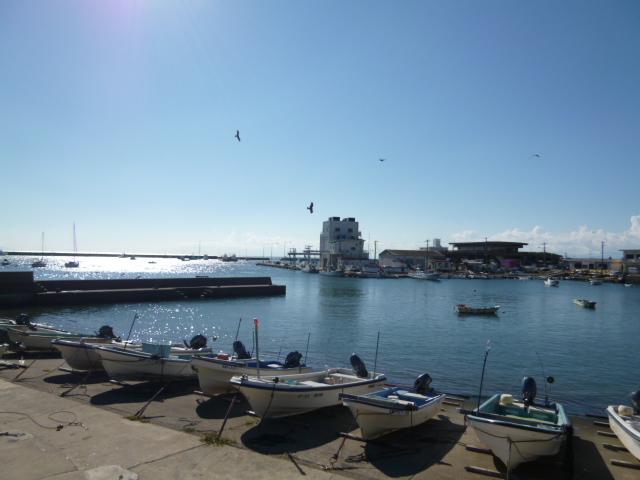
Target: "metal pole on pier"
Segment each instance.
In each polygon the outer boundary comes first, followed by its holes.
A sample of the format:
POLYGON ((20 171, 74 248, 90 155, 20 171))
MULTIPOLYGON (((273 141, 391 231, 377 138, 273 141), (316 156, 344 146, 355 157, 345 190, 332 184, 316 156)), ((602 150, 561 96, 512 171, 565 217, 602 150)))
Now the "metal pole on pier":
MULTIPOLYGON (((309 331, 308 335, 304 360, 305 364, 307 362, 307 358, 309 346, 310 337, 310 333, 309 331)), ((299 366, 299 373, 301 373, 302 362, 299 366)))
POLYGON ((379 330, 377 336, 376 349, 374 363, 374 368, 372 374, 372 378, 375 378, 376 374, 377 362, 378 354, 379 340, 380 336, 380 332, 379 330))
POLYGON ((258 318, 254 318, 254 334, 255 338, 256 356, 257 373, 257 377, 260 378, 260 370, 259 349, 258 338, 259 324, 259 320, 258 318))
POLYGON ((128 345, 131 333, 134 325, 139 315, 136 313, 135 313, 130 329, 128 333, 127 339, 124 346, 124 349, 126 349, 127 345, 128 345))

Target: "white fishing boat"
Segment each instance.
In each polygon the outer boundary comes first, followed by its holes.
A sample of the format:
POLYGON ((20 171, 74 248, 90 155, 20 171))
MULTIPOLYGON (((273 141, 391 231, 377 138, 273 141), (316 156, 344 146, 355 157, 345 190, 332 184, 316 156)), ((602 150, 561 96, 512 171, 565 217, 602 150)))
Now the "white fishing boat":
MULTIPOLYGON (((123 342, 118 339, 112 338, 82 338, 78 340, 63 339, 59 338, 52 341, 52 345, 60 352, 63 358, 73 370, 84 371, 100 371, 104 369, 100 355, 97 351, 98 347, 104 346, 129 350, 140 351, 143 345, 129 342, 123 342)), ((210 353, 210 349, 200 346, 202 343, 197 343, 197 339, 202 336, 199 335, 194 337, 188 345, 182 346, 172 345, 170 351, 171 355, 186 355, 193 354, 210 353)))
POLYGON ((632 407, 623 405, 617 406, 608 406, 607 412, 611 429, 626 448, 634 457, 640 460, 640 391, 635 391, 631 397, 632 407))
POLYGON ((556 455, 572 432, 570 421, 561 405, 557 403, 540 405, 534 403, 536 391, 535 381, 530 377, 524 377, 523 382, 523 401, 517 401, 509 394, 496 394, 472 411, 465 411, 467 424, 473 429, 479 440, 491 450, 506 466, 508 471, 512 470, 522 463, 532 461, 540 457, 556 455))
POLYGON ((307 263, 301 270, 306 273, 318 273, 318 269, 315 265, 311 263, 307 263))
POLYGON ((56 350, 51 342, 56 339, 61 338, 72 340, 80 340, 81 338, 94 339, 100 338, 90 334, 74 333, 62 331, 48 330, 38 330, 34 331, 29 329, 19 329, 12 327, 7 327, 6 330, 10 340, 16 344, 19 344, 20 348, 27 350, 56 350))
POLYGON ((21 331, 27 330, 34 331, 49 331, 53 332, 70 333, 66 331, 46 324, 38 323, 31 323, 27 314, 20 314, 15 320, 7 318, 0 318, 0 331, 10 328, 21 331))
POLYGON ((276 418, 296 415, 327 407, 341 404, 340 393, 347 393, 358 395, 377 391, 383 386, 387 376, 380 374, 369 375, 363 363, 356 355, 352 355, 351 360, 354 370, 339 368, 331 368, 326 370, 301 374, 259 377, 251 377, 246 375, 232 377, 231 382, 245 397, 250 404, 255 414, 261 418, 276 418))
POLYGON ((248 355, 238 355, 238 350, 245 350, 243 346, 239 349, 236 344, 241 342, 234 342, 234 350, 237 354, 233 356, 222 353, 215 356, 200 356, 192 358, 191 363, 197 374, 201 391, 207 395, 217 395, 235 390, 230 381, 232 377, 241 375, 254 376, 265 374, 271 376, 311 372, 310 368, 300 362, 302 355, 296 351, 289 353, 284 362, 272 360, 260 361, 248 355))
POLYGON ((343 277, 344 275, 344 271, 342 270, 336 270, 331 269, 327 270, 321 270, 319 273, 320 275, 338 277, 343 277))
POLYGON ((420 280, 439 281, 440 279, 440 274, 436 272, 428 271, 416 270, 416 271, 408 274, 407 277, 420 280))
POLYGON ((360 427, 363 438, 369 440, 401 429, 414 427, 426 422, 438 412, 446 394, 436 394, 430 390, 431 377, 427 374, 423 374, 416 380, 413 390, 397 387, 390 387, 363 395, 357 395, 346 393, 340 395, 344 405, 350 409, 360 427))
POLYGON ((596 305, 597 302, 588 300, 589 299, 575 299, 574 298, 573 303, 584 308, 595 309, 596 305))
MULTIPOLYGON (((100 357, 104 369, 110 378, 117 381, 134 380, 173 381, 190 381, 196 379, 196 374, 191 367, 191 362, 194 352, 174 354, 171 350, 171 345, 147 344, 143 343, 140 350, 134 350, 104 346, 98 346, 95 350, 100 357)), ((204 351, 200 354, 211 353, 204 351)))
POLYGON ((557 287, 559 286, 559 280, 552 278, 553 277, 549 277, 544 281, 544 285, 546 286, 557 287))
POLYGON ((632 287, 632 284, 630 283, 626 283, 625 282, 624 287, 632 287))

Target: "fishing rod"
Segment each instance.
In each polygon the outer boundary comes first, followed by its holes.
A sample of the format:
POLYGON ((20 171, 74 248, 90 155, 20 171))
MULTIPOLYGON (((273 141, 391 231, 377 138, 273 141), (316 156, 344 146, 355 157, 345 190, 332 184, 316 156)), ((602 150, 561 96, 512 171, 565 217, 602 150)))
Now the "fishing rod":
POLYGON ((259 324, 259 320, 258 318, 254 318, 254 326, 255 330, 254 333, 255 344, 256 358, 257 374, 257 378, 260 378, 260 370, 259 349, 258 334, 259 324))
POLYGON ((488 339, 487 343, 484 358, 481 377, 481 381, 480 383, 478 396, 477 407, 477 411, 479 414, 480 410, 481 395, 482 389, 484 376, 487 359, 489 353, 491 349, 490 342, 488 339))
POLYGON ((125 342, 124 349, 126 349, 129 342, 130 336, 135 323, 139 316, 137 312, 136 312, 133 318, 127 338, 125 342))
POLYGON ((377 363, 378 355, 378 351, 380 335, 380 331, 378 331, 377 336, 376 348, 375 355, 374 364, 374 368, 372 374, 372 378, 375 378, 377 363))
MULTIPOLYGON (((308 332, 308 336, 307 341, 305 354, 304 359, 305 365, 308 360, 307 359, 307 358, 309 346, 310 336, 310 332, 308 332)), ((302 363, 302 361, 299 366, 299 373, 301 373, 302 363)))

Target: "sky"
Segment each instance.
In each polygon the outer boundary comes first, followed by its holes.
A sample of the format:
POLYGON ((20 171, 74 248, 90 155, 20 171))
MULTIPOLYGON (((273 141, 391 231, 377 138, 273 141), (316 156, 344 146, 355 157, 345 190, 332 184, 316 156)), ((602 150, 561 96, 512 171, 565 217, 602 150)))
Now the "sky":
POLYGON ((318 244, 323 221, 332 216, 357 217, 364 239, 382 248, 421 248, 426 239, 441 238, 443 242, 488 239, 529 242, 528 250, 546 250, 574 256, 600 254, 600 241, 605 241, 605 253, 619 258, 621 248, 640 248, 640 27, 640 3, 633 1, 406 1, 172 0, 3 0, 0 4, 0 162, 2 217, 0 224, 0 249, 37 251, 44 231, 48 250, 72 250, 72 222, 76 223, 79 251, 256 254, 318 244), (305 208, 313 200, 313 215, 305 208))

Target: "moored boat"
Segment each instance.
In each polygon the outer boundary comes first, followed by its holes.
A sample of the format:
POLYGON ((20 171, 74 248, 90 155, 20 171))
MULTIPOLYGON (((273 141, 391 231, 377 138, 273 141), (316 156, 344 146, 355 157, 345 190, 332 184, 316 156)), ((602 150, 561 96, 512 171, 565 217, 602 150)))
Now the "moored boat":
POLYGON ((573 303, 584 308, 595 309, 596 305, 597 302, 588 300, 586 299, 575 299, 574 298, 573 303))
MULTIPOLYGON (((143 345, 127 342, 123 342, 116 338, 81 338, 77 340, 64 339, 58 338, 51 342, 54 347, 60 352, 62 357, 73 370, 82 371, 100 371, 104 369, 100 355, 97 351, 98 347, 104 346, 127 350, 140 351, 143 345)), ((174 355, 185 355, 210 352, 210 349, 203 350, 202 344, 197 342, 201 336, 197 334, 186 347, 171 345, 170 353, 174 355)))
POLYGON ((192 358, 191 363, 197 374, 201 391, 207 395, 215 395, 236 390, 230 382, 232 377, 241 375, 254 376, 262 373, 270 376, 282 374, 306 373, 312 370, 305 365, 300 363, 302 356, 299 352, 295 351, 288 354, 284 362, 272 360, 260 361, 248 355, 241 342, 234 342, 235 355, 231 357, 224 353, 213 356, 198 356, 192 358))
POLYGON ((506 465, 508 472, 522 463, 532 461, 540 457, 556 455, 572 432, 571 424, 562 406, 557 403, 539 405, 534 403, 536 392, 535 380, 526 376, 523 380, 523 401, 517 401, 509 394, 496 394, 472 411, 464 411, 468 425, 472 428, 480 441, 491 449, 492 453, 506 465))
POLYGON ((382 374, 369 374, 361 361, 356 355, 352 355, 351 362, 354 369, 334 368, 316 372, 291 375, 256 377, 250 377, 245 375, 232 377, 231 382, 245 397, 249 402, 255 414, 261 418, 277 418, 301 414, 326 407, 340 405, 341 401, 339 395, 344 392, 357 395, 377 391, 383 386, 386 376, 382 374))
POLYGON ((440 281, 440 274, 436 272, 428 271, 424 271, 418 270, 407 275, 410 278, 421 280, 440 281))
POLYGON ((462 315, 466 314, 475 315, 496 315, 500 307, 498 305, 490 307, 471 307, 464 304, 459 304, 455 306, 457 313, 462 315))
POLYGON ((589 281, 590 285, 595 286, 602 285, 602 281, 597 279, 592 279, 589 281))
POLYGON ((59 331, 54 331, 40 330, 34 331, 27 329, 17 329, 9 326, 6 330, 10 340, 25 350, 56 350, 51 342, 56 339, 62 338, 70 340, 80 340, 81 338, 94 339, 100 338, 90 334, 75 333, 59 331))
POLYGON ((318 272, 320 275, 329 276, 339 277, 343 277, 345 274, 343 270, 322 270, 318 272))
POLYGON ((544 285, 547 286, 558 287, 559 285, 559 280, 555 279, 551 277, 549 277, 544 281, 544 285))
MULTIPOLYGON (((154 381, 190 381, 196 379, 196 374, 191 367, 190 361, 195 354, 191 352, 173 353, 170 345, 149 344, 143 343, 140 350, 135 350, 106 346, 98 346, 95 350, 100 357, 104 369, 110 378, 118 381, 131 380, 154 381)), ((206 354, 211 352, 202 350, 199 354, 206 354)))
POLYGON ((612 430, 621 442, 634 457, 640 460, 640 390, 633 393, 631 396, 632 407, 623 405, 617 406, 608 406, 607 410, 607 414, 609 418, 609 424, 612 430))
POLYGON ((339 395, 345 405, 350 409, 360 427, 363 439, 370 440, 394 431, 419 425, 427 421, 437 413, 445 397, 445 394, 437 394, 430 389, 431 377, 427 374, 422 374, 416 381, 412 390, 398 387, 390 387, 362 395, 356 395, 347 393, 339 395))

